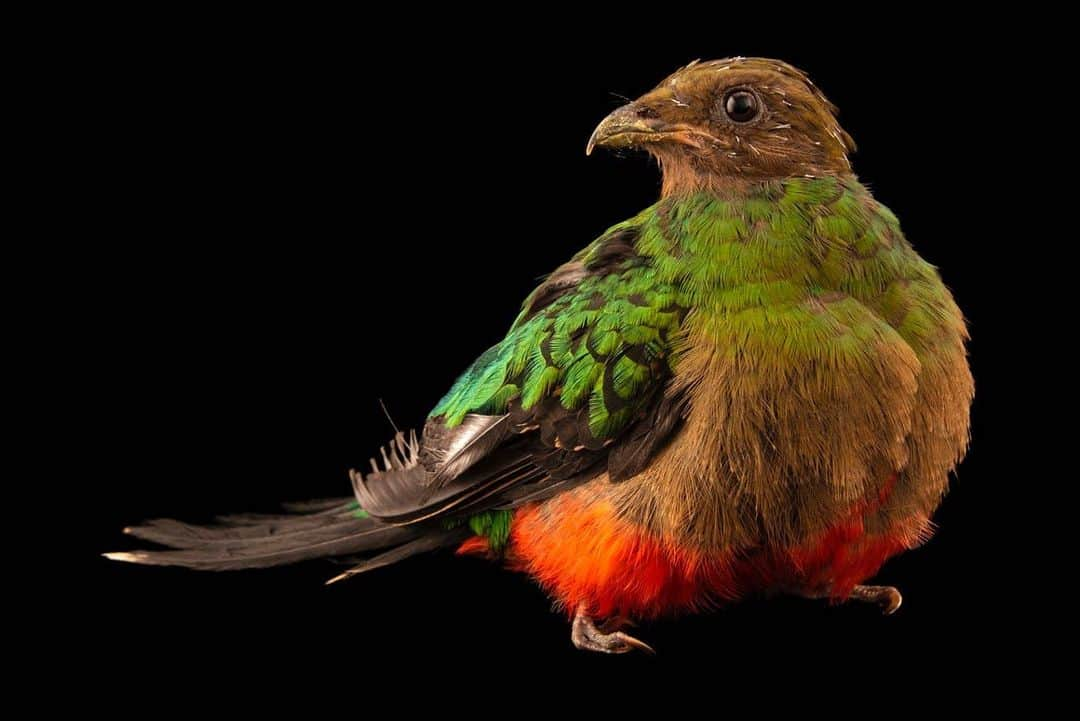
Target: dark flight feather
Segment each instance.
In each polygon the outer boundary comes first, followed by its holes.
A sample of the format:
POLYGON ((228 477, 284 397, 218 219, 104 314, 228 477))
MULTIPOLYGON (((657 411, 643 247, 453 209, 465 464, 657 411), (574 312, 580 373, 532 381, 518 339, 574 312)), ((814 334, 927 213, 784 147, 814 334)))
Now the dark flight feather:
POLYGON ((350 472, 357 501, 371 515, 387 522, 399 524, 414 523, 471 505, 480 497, 484 497, 494 489, 537 478, 540 471, 532 462, 530 449, 524 443, 512 442, 494 449, 489 455, 476 461, 460 475, 449 479, 440 487, 431 485, 436 471, 430 471, 416 460, 416 455, 412 454, 406 467, 383 469, 364 475, 354 470, 350 472))
MULTIPOLYGON (((440 486, 459 476, 479 460, 491 454, 511 433, 510 414, 496 416, 467 414, 461 424, 446 432, 440 439, 440 443, 434 446, 432 454, 436 464, 436 469, 431 480, 436 486, 440 486)), ((445 429, 445 425, 438 421, 429 420, 425 427, 425 439, 438 430, 445 429)))
POLYGON ((612 447, 607 462, 609 477, 613 482, 633 477, 645 469, 651 460, 663 447, 672 436, 674 431, 683 420, 687 409, 684 394, 679 394, 673 397, 665 395, 658 401, 654 401, 644 419, 633 426, 623 439, 612 447))

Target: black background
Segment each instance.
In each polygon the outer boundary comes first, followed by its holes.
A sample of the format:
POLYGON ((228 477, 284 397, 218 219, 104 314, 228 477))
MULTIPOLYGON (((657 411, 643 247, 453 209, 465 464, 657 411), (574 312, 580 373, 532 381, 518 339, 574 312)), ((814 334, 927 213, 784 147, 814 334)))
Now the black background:
POLYGON ((70 184, 84 193, 76 209, 87 238, 67 256, 81 272, 71 343, 81 349, 70 405, 78 430, 79 486, 94 500, 82 510, 76 562, 87 573, 74 592, 86 672, 231 687, 250 675, 293 686, 366 678, 406 665, 487 675, 536 663, 565 675, 694 661, 733 683, 764 670, 793 676, 862 671, 899 679, 994 663, 1001 639, 1015 630, 1009 593, 991 580, 1008 555, 996 515, 1010 461, 992 417, 1000 388, 994 256, 985 243, 998 229, 978 187, 1002 169, 968 121, 973 109, 998 103, 1000 88, 971 74, 956 77, 974 51, 957 48, 952 30, 888 39, 878 34, 731 32, 641 38, 597 29, 574 39, 557 32, 451 32, 419 39, 400 25, 279 18, 211 23, 157 20, 143 33, 102 35, 71 70, 70 184), (585 141, 600 118, 690 60, 739 54, 781 57, 803 68, 841 109, 840 121, 859 143, 855 171, 898 216, 915 247, 938 267, 970 320, 977 392, 971 452, 936 519, 941 529, 928 545, 887 564, 878 579, 901 588, 906 602, 896 617, 882 618, 873 608, 789 599, 753 601, 702 616, 645 624, 638 634, 659 649, 657 658, 593 658, 571 648, 568 624, 530 580, 478 560, 435 554, 326 589, 321 583, 340 569, 322 562, 265 571, 213 574, 108 563, 96 554, 133 547, 119 529, 143 518, 166 516, 207 521, 214 513, 273 509, 276 502, 348 494, 347 468, 361 465, 392 432, 378 404, 382 398, 398 425, 417 426, 462 369, 503 334, 536 281, 601 232, 655 200, 659 174, 644 156, 583 155, 585 141))

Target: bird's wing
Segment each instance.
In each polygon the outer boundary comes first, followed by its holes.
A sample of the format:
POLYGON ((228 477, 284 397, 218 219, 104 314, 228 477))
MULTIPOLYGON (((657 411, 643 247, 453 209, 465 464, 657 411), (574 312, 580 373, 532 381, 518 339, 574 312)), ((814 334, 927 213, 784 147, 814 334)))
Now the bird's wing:
POLYGON ((606 470, 614 482, 642 470, 682 419, 682 400, 667 389, 673 350, 686 309, 677 305, 675 287, 659 280, 651 260, 636 252, 638 230, 633 221, 614 227, 552 274, 530 295, 505 339, 482 355, 459 379, 431 413, 420 439, 398 435, 368 474, 352 473, 357 500, 370 515, 394 523, 411 523, 443 516, 458 516, 492 508, 505 508, 552 494, 606 470))

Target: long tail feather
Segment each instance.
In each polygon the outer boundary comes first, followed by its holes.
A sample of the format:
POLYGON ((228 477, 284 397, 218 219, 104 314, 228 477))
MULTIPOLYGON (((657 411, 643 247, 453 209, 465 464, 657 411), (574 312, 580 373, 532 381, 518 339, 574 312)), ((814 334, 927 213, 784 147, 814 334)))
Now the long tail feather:
POLYGON ((359 574, 387 566, 414 555, 434 550, 446 546, 455 545, 471 535, 467 529, 460 528, 439 533, 428 534, 371 558, 328 580, 327 585, 342 581, 359 574))
POLYGON ((307 518, 312 518, 354 511, 356 507, 353 499, 345 498, 335 498, 309 502, 284 503, 282 507, 287 513, 241 513, 222 515, 215 517, 216 522, 233 525, 249 525, 260 524, 276 520, 296 520, 301 513, 307 518))
POLYGON ((438 530, 389 525, 369 517, 357 517, 354 503, 341 499, 333 502, 323 501, 298 506, 310 512, 295 514, 264 514, 260 516, 245 514, 233 521, 211 526, 201 526, 168 519, 157 519, 124 530, 130 535, 178 550, 136 551, 103 554, 112 560, 151 565, 169 565, 216 571, 275 566, 316 558, 360 554, 393 547, 385 556, 396 553, 400 558, 447 544, 447 534, 438 530))
POLYGON ((329 514, 295 515, 270 517, 260 523, 244 520, 236 522, 218 520, 218 524, 211 526, 194 525, 171 519, 155 519, 136 526, 123 529, 126 534, 173 547, 191 547, 218 541, 253 540, 266 537, 281 537, 314 530, 327 530, 333 528, 349 528, 357 520, 350 509, 343 504, 336 513, 329 514))
POLYGON ((291 513, 315 513, 335 509, 352 499, 345 499, 336 497, 296 502, 286 502, 281 504, 282 508, 291 513))
POLYGON ((266 526, 244 526, 240 528, 199 527, 169 519, 158 519, 136 527, 125 529, 128 534, 141 539, 180 549, 241 549, 260 544, 294 545, 304 541, 328 540, 352 533, 364 526, 356 518, 346 517, 341 519, 317 525, 275 522, 266 526))

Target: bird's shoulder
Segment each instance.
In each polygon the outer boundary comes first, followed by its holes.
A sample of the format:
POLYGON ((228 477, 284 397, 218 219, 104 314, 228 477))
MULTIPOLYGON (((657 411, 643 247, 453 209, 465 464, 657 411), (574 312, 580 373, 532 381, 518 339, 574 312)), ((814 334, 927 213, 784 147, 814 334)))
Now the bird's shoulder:
POLYGON ((609 439, 634 418, 669 369, 672 339, 686 312, 679 304, 675 285, 660 278, 649 257, 639 252, 637 243, 647 212, 615 226, 550 274, 526 299, 519 314, 506 336, 477 359, 430 414, 453 427, 469 414, 501 414, 514 407, 527 411, 555 403, 565 412, 582 412, 595 440, 609 439))

